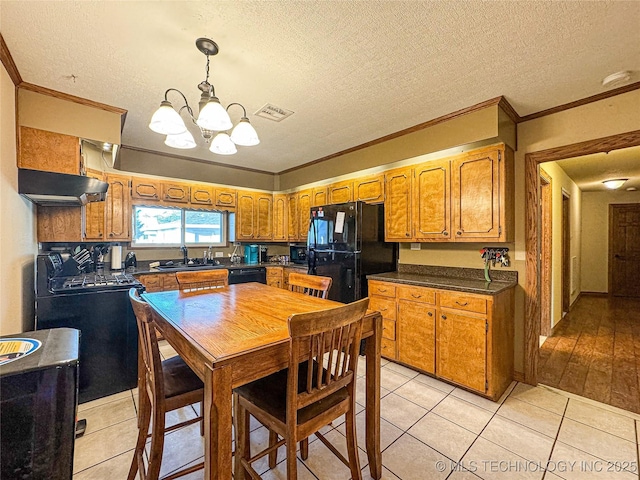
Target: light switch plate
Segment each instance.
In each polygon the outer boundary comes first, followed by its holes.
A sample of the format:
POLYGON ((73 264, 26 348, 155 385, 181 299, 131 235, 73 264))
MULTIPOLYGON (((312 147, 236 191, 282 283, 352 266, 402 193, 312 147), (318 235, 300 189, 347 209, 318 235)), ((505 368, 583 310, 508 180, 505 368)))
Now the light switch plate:
POLYGON ((215 257, 222 257, 224 256, 223 252, 220 252, 216 251, 215 253, 215 257))
POLYGON ((410 245, 410 249, 413 250, 421 250, 421 244, 419 243, 411 243, 410 245))

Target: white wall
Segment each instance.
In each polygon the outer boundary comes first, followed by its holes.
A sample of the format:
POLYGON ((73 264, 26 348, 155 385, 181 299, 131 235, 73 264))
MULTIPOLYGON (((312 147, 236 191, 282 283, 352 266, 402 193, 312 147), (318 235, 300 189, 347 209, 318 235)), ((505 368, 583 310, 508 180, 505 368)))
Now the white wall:
POLYGON ((616 191, 583 192, 583 196, 582 243, 581 280, 582 291, 589 292, 608 293, 608 263, 609 205, 617 203, 640 203, 640 191, 631 192, 623 191, 616 191))
POLYGON ((35 206, 17 194, 15 87, 5 68, 1 65, 0 72, 0 266, 0 336, 33 329, 34 311, 34 261, 37 250, 35 230, 35 206))

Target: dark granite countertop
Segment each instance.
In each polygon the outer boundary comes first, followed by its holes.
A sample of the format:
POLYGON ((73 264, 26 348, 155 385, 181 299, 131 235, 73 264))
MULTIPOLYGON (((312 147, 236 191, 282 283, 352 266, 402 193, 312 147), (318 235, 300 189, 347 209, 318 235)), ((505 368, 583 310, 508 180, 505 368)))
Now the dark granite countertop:
POLYGON ((483 269, 477 269, 453 267, 441 267, 418 265, 409 265, 399 264, 398 271, 368 275, 366 279, 413 285, 487 295, 494 295, 517 285, 517 271, 495 270, 490 270, 491 282, 486 282, 483 269))
POLYGON ((212 264, 207 267, 203 266, 193 267, 185 267, 185 266, 167 269, 168 268, 153 268, 148 265, 153 262, 142 261, 138 261, 138 266, 134 268, 129 268, 124 272, 137 275, 170 273, 180 271, 194 271, 225 268, 229 269, 271 267, 285 267, 289 268, 304 269, 306 272, 307 266, 298 264, 290 263, 285 264, 279 263, 270 263, 254 264, 238 263, 234 264, 222 263, 219 265, 212 264))

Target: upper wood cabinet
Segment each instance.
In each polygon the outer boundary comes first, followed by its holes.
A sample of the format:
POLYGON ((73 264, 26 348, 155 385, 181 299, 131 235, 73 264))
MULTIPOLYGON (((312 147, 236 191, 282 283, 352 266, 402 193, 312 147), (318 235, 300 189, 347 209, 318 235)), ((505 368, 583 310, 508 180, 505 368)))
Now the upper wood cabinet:
POLYGON ((170 182, 162 181, 162 200, 166 203, 178 203, 180 204, 189 203, 190 199, 190 188, 188 184, 170 182))
POLYGON ((339 204, 343 203, 352 202, 354 197, 353 192, 353 188, 354 184, 353 180, 351 180, 338 182, 328 186, 328 204, 339 204))
POLYGON ((413 173, 413 169, 408 167, 387 171, 385 177, 385 188, 386 194, 385 209, 384 213, 385 217, 385 240, 393 242, 396 241, 411 241, 412 237, 412 225, 411 206, 412 202, 411 193, 411 185, 413 173))
POLYGON ((236 241, 270 240, 273 238, 273 198, 272 194, 259 192, 238 191, 238 206, 236 212, 236 241))
POLYGON ((131 240, 131 228, 132 218, 131 207, 130 178, 124 176, 108 174, 106 180, 109 184, 106 202, 106 220, 105 225, 106 239, 110 241, 115 240, 131 240))
POLYGON ((505 242, 513 240, 514 204, 513 153, 509 148, 488 147, 470 152, 452 159, 451 166, 453 223, 453 234, 456 241, 468 241, 489 240, 505 242))
MULTIPOLYGON (((104 241, 105 237, 105 201, 93 202, 89 203, 83 207, 84 232, 83 239, 89 241, 104 241)), ((102 172, 87 170, 87 176, 103 181, 104 181, 104 176, 102 172)))
POLYGON ((134 200, 144 200, 152 202, 158 202, 161 198, 161 180, 156 179, 133 177, 132 180, 132 189, 131 198, 134 200))
POLYGON ((385 201, 385 191, 384 174, 380 174, 354 179, 353 196, 353 201, 362 201, 368 203, 380 203, 385 201))
POLYGON ((298 241, 299 230, 298 225, 299 221, 298 212, 298 192, 294 192, 287 194, 287 220, 288 230, 287 235, 290 242, 298 241))
POLYGON ((219 207, 234 208, 237 206, 236 200, 236 190, 228 188, 221 187, 215 187, 215 205, 219 207))
POLYGON ((37 238, 38 242, 64 242, 81 241, 83 232, 82 219, 82 207, 56 207, 38 206, 37 211, 37 238))
POLYGON ((450 196, 450 160, 428 162, 415 167, 413 173, 412 185, 413 203, 412 202, 413 241, 438 241, 447 240, 451 237, 450 226, 451 219, 450 196))
POLYGON ((288 241, 288 211, 287 194, 273 194, 273 241, 288 241))
POLYGON ((213 186, 201 185, 191 185, 190 190, 190 204, 196 205, 213 206, 215 202, 215 190, 213 186))
POLYGON ((308 236, 308 231, 310 223, 310 214, 312 190, 306 190, 298 192, 298 241, 306 241, 308 236))
POLYGON ((311 206, 320 206, 327 205, 328 203, 327 191, 327 187, 317 187, 312 189, 312 195, 311 206))
POLYGON ((78 137, 76 137, 22 126, 19 130, 19 144, 18 167, 21 168, 71 174, 81 174, 80 142, 78 137))

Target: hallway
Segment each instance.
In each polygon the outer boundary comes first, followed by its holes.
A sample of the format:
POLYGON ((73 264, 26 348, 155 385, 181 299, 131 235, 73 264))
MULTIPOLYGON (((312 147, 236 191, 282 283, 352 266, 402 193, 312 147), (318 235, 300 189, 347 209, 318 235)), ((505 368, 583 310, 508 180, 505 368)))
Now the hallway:
POLYGON ((539 374, 538 379, 540 383, 636 413, 640 413, 640 297, 611 297, 596 295, 581 295, 570 311, 540 348, 539 374))

